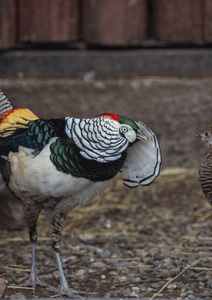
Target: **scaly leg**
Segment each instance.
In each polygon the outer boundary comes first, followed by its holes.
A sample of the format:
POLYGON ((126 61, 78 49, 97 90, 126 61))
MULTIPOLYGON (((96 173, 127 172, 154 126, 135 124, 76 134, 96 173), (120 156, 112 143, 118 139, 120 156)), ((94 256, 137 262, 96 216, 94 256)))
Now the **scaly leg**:
POLYGON ((33 203, 25 204, 25 211, 27 219, 29 230, 29 234, 32 247, 32 261, 30 277, 28 281, 25 283, 21 285, 24 286, 32 286, 35 290, 36 285, 43 286, 49 286, 44 282, 43 282, 37 277, 35 269, 35 246, 37 239, 37 229, 36 231, 37 225, 37 220, 39 216, 42 209, 42 205, 38 202, 34 201, 33 203))
POLYGON ((59 252, 58 254, 55 250, 54 252, 55 254, 58 267, 60 279, 60 285, 57 291, 57 294, 53 297, 59 297, 57 296, 65 295, 69 297, 69 298, 78 299, 83 299, 76 290, 70 288, 64 274, 61 262, 59 252))
POLYGON ((32 243, 32 261, 30 277, 27 281, 26 283, 22 284, 22 286, 32 286, 35 290, 36 285, 42 286, 44 287, 49 286, 44 282, 43 282, 37 277, 35 269, 35 245, 36 244, 32 243))
POLYGON ((78 292, 70 288, 64 274, 61 262, 59 253, 60 249, 61 232, 63 223, 66 215, 61 213, 62 214, 58 214, 53 218, 52 223, 52 238, 53 242, 52 246, 55 254, 59 272, 60 280, 60 285, 57 291, 58 293, 53 297, 59 297, 57 296, 65 295, 69 297, 69 298, 78 299, 83 299, 78 293, 78 292))

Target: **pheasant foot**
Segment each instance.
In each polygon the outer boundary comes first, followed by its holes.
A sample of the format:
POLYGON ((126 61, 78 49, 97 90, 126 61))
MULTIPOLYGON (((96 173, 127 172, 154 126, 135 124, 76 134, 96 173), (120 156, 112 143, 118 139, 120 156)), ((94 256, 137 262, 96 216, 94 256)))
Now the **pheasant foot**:
POLYGON ((72 299, 76 299, 83 300, 83 299, 76 290, 72 289, 67 285, 60 285, 60 286, 57 290, 57 294, 56 294, 50 297, 53 298, 57 298, 62 296, 66 296, 72 299))
MULTIPOLYGON (((35 291, 36 286, 40 286, 45 287, 49 286, 48 284, 43 281, 41 281, 35 274, 35 276, 31 274, 29 279, 24 283, 21 284, 22 288, 23 287, 31 286, 35 291)), ((33 292, 34 294, 34 291, 33 292)))

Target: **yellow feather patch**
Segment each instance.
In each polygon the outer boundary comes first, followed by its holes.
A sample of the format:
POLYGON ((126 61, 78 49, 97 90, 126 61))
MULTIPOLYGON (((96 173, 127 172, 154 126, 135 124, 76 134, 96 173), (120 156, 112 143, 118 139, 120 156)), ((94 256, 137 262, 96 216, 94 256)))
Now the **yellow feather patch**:
POLYGON ((26 108, 19 108, 21 109, 16 109, 8 111, 7 114, 0 116, 0 133, 1 137, 4 137, 12 135, 17 129, 24 128, 28 128, 28 123, 31 121, 38 119, 39 118, 28 109, 26 108))

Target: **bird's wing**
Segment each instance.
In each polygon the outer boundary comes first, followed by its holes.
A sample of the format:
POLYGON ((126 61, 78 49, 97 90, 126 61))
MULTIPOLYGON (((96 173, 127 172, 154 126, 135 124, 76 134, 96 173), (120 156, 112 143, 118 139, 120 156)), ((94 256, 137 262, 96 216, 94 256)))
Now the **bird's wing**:
POLYGON ((161 155, 159 143, 155 134, 142 122, 138 122, 139 128, 140 126, 147 138, 147 142, 139 141, 132 146, 127 149, 127 157, 124 164, 122 168, 122 172, 123 182, 128 186, 133 188, 139 185, 139 184, 144 185, 148 185, 159 175, 161 162, 161 155))
POLYGON ((25 108, 19 109, 13 109, 0 116, 0 155, 7 155, 11 151, 18 151, 18 147, 21 146, 32 149, 40 151, 50 140, 53 137, 62 136, 66 134, 64 133, 65 121, 62 119, 49 119, 51 120, 40 119, 35 115, 29 109, 25 108))

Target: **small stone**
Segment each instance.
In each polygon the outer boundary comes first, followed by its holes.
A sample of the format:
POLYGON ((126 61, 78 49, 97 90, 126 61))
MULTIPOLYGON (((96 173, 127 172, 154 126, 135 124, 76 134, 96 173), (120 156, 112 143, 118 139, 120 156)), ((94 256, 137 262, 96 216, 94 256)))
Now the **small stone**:
POLYGON ((159 289, 159 287, 160 287, 158 283, 152 283, 150 286, 155 289, 159 289))
POLYGON ((131 290, 132 288, 132 292, 129 296, 132 298, 139 298, 138 294, 140 290, 139 287, 132 287, 131 290))
POLYGON ((174 283, 170 283, 168 286, 168 289, 171 290, 178 288, 176 287, 178 286, 174 283))
POLYGON ((157 278, 163 278, 161 279, 166 278, 167 278, 168 274, 169 275, 167 270, 165 269, 163 270, 162 270, 158 273, 156 275, 157 278))
POLYGON ((98 269, 93 273, 96 275, 101 275, 105 272, 101 269, 98 269))
POLYGON ((195 296, 193 295, 188 295, 188 298, 191 299, 195 299, 195 296))
POLYGON ((177 268, 172 268, 170 271, 170 275, 171 277, 176 276, 179 272, 180 274, 180 269, 176 267, 177 268))
POLYGON ((180 292, 180 297, 184 298, 188 295, 187 294, 186 292, 182 292, 181 294, 180 292))
POLYGON ((100 261, 96 261, 91 264, 91 268, 104 269, 108 268, 106 267, 108 266, 104 263, 100 261))
POLYGON ((115 277, 113 280, 113 283, 123 283, 127 281, 127 277, 125 276, 117 276, 119 277, 115 277))
POLYGON ((206 298, 210 298, 211 297, 211 293, 207 292, 203 292, 205 293, 201 293, 200 296, 206 298))
POLYGON ((75 272, 76 277, 80 280, 85 280, 87 277, 87 271, 83 269, 80 269, 75 272))
POLYGON ((50 274, 45 274, 39 275, 39 278, 44 280, 48 279, 52 279, 54 277, 53 274, 49 273, 50 274))
POLYGON ((132 291, 135 293, 138 293, 140 291, 139 287, 132 287, 132 291))
POLYGON ((88 239, 84 242, 88 245, 93 246, 97 244, 97 242, 95 238, 91 238, 89 239, 88 239))
POLYGON ((160 286, 158 287, 162 287, 167 283, 165 281, 159 281, 156 283, 160 286))
POLYGON ((73 281, 72 280, 71 285, 75 286, 79 286, 81 284, 77 283, 79 282, 73 281))
POLYGON ((0 274, 4 274, 6 271, 7 270, 3 267, 0 267, 0 274))
POLYGON ((10 299, 15 300, 26 300, 26 297, 21 293, 17 293, 13 295, 11 295, 10 299))
POLYGON ((123 291, 123 297, 126 298, 131 297, 132 292, 130 291, 132 290, 127 289, 123 291))
POLYGON ((195 279, 200 282, 203 282, 207 281, 205 277, 206 276, 201 276, 203 275, 199 276, 195 279))
POLYGON ((141 278, 137 277, 134 279, 135 284, 136 283, 141 283, 142 282, 141 278))
POLYGON ((126 247, 126 243, 124 242, 120 243, 119 244, 119 248, 125 248, 126 247))
POLYGON ((210 280, 208 281, 208 285, 212 290, 212 280, 210 280))
POLYGON ((163 255, 162 257, 161 254, 157 252, 154 254, 154 260, 162 260, 163 259, 163 255))
POLYGON ((59 278, 59 271, 57 270, 52 273, 55 278, 59 278))

